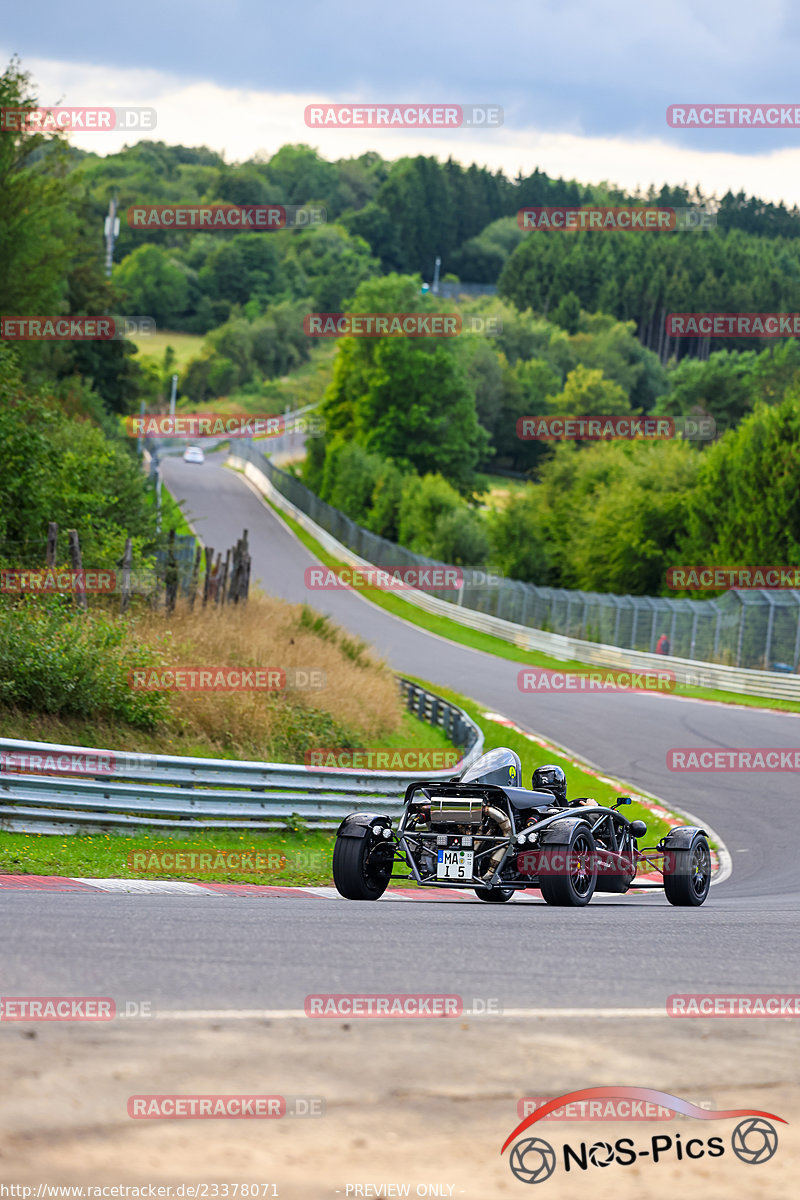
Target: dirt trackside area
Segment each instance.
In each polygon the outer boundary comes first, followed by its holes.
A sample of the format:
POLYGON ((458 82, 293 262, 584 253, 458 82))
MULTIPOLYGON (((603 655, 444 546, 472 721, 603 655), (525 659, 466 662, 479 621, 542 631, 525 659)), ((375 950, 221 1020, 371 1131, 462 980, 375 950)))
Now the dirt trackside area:
POLYGON ((779 1142, 775 1156, 762 1165, 743 1162, 732 1153, 731 1138, 738 1119, 541 1121, 521 1137, 543 1137, 555 1150, 555 1169, 533 1194, 545 1200, 569 1200, 584 1193, 594 1200, 674 1199, 679 1192, 711 1200, 760 1194, 773 1200, 795 1197, 800 1151, 796 1024, 791 1020, 607 1020, 479 1018, 448 1020, 193 1020, 116 1020, 111 1026, 26 1023, 0 1025, 0 1180, 36 1189, 40 1183, 90 1186, 207 1184, 206 1197, 252 1195, 317 1200, 372 1196, 421 1195, 483 1200, 529 1196, 531 1186, 514 1177, 500 1147, 518 1123, 517 1104, 522 1097, 546 1097, 604 1084, 654 1088, 717 1109, 760 1109, 784 1117, 790 1124, 776 1124, 779 1142), (174 1095, 285 1096, 324 1101, 324 1115, 275 1119, 132 1119, 126 1110, 130 1096, 174 1095), (576 1151, 625 1137, 634 1139, 636 1162, 601 1164, 607 1149, 594 1150, 596 1162, 564 1171, 564 1142, 576 1151), (652 1137, 672 1138, 672 1147, 653 1162, 652 1137), (717 1135, 725 1151, 716 1157, 698 1153, 717 1135), (698 1157, 677 1159, 676 1145, 691 1141, 698 1157), (243 1184, 272 1186, 244 1193, 243 1184))

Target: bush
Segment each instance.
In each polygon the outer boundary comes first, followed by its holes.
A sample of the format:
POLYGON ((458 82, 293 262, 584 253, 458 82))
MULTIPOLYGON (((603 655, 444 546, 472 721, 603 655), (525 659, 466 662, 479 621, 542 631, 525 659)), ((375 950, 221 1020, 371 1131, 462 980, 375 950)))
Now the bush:
POLYGON ((400 505, 398 534, 401 544, 418 553, 458 565, 469 565, 486 561, 489 548, 481 517, 465 503, 453 487, 440 475, 427 475, 421 478, 412 475, 404 483, 400 505))
POLYGON ((154 651, 132 639, 130 621, 112 620, 99 613, 77 613, 66 598, 58 596, 44 601, 40 598, 27 598, 18 604, 0 606, 0 706, 60 716, 74 716, 119 720, 141 729, 154 730, 168 714, 169 698, 162 693, 131 690, 127 675, 132 669, 159 665, 154 651))

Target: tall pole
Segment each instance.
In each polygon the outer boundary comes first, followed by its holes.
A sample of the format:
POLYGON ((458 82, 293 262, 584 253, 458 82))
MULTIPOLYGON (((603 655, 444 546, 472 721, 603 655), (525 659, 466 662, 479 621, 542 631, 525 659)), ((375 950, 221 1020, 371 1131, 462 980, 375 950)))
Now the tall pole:
POLYGON ((441 258, 437 254, 435 261, 435 268, 432 289, 433 294, 438 295, 439 281, 439 274, 441 262, 441 258))
POLYGON ((173 374, 171 382, 171 392, 169 414, 173 418, 175 414, 176 402, 176 394, 178 378, 178 374, 173 374))
POLYGON ((107 277, 111 278, 114 246, 115 238, 119 235, 120 222, 117 215, 116 195, 110 200, 108 216, 104 220, 104 233, 106 245, 105 271, 107 277))

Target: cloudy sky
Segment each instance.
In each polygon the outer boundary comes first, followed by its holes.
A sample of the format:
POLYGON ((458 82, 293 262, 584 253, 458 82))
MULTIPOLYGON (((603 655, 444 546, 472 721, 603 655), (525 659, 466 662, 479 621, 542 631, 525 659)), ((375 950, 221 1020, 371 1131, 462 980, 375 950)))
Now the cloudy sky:
MULTIPOLYGON (((40 104, 155 106, 158 116, 156 139, 219 149, 230 162, 273 152, 285 142, 308 142, 329 158, 375 149, 388 158, 421 152, 528 174, 535 167, 590 183, 606 179, 626 187, 684 183, 721 195, 728 188, 800 205, 800 130, 678 130, 666 125, 666 107, 676 103, 800 104, 800 5, 782 0, 673 0, 668 4, 626 0, 408 0, 392 5, 383 0, 141 0, 125 5, 79 0, 75 5, 39 0, 34 5, 8 7, 0 30, 0 52, 4 65, 15 52, 35 79, 40 104), (490 103, 504 107, 504 125, 496 130, 316 130, 304 125, 305 105, 324 101, 490 103)), ((105 155, 131 139, 112 133, 72 134, 79 146, 105 155)))

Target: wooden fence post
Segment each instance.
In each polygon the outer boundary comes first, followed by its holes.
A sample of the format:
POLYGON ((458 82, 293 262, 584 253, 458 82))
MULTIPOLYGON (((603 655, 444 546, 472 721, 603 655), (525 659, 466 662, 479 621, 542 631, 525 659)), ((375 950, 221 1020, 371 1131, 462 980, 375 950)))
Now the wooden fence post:
POLYGON ((251 565, 251 559, 249 553, 245 555, 244 564, 244 573, 242 595, 242 599, 243 605, 247 603, 249 592, 250 573, 251 565))
MULTIPOLYGON (((77 530, 73 529, 68 531, 69 544, 71 563, 73 570, 82 572, 82 560, 78 534, 77 530)), ((79 608, 84 612, 88 610, 84 581, 81 587, 76 593, 76 602, 79 608)))
POLYGON ((202 603, 204 608, 206 606, 209 598, 214 551, 213 548, 206 546, 204 550, 205 560, 205 573, 203 595, 202 603))
POLYGON ((193 610, 197 592, 200 564, 202 552, 200 545, 196 545, 196 550, 192 573, 190 589, 189 606, 193 610))
POLYGON ((228 592, 228 602, 238 603, 238 596, 237 592, 239 584, 241 565, 241 539, 239 539, 236 544, 232 552, 232 565, 230 581, 228 592))
POLYGON ((218 589, 216 598, 217 604, 224 604, 226 601, 226 588, 231 556, 231 550, 227 549, 226 556, 218 589))
POLYGON ((235 603, 246 600, 249 571, 249 563, 250 559, 248 545, 248 531, 245 529, 239 543, 237 545, 239 552, 236 592, 234 598, 235 603))
POLYGON ((56 567, 57 552, 58 525, 54 522, 48 522, 47 547, 47 554, 46 563, 47 567, 52 568, 56 567))
POLYGON ((169 531, 169 538, 167 564, 165 573, 166 595, 166 608, 168 612, 173 612, 175 607, 178 583, 178 571, 175 553, 175 533, 174 528, 169 531))
POLYGON ((127 611, 130 599, 130 574, 132 559, 132 538, 126 538, 122 567, 122 582, 120 608, 120 613, 123 614, 127 611))

